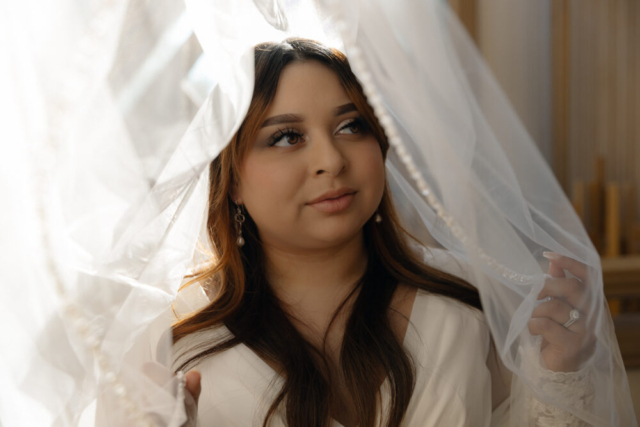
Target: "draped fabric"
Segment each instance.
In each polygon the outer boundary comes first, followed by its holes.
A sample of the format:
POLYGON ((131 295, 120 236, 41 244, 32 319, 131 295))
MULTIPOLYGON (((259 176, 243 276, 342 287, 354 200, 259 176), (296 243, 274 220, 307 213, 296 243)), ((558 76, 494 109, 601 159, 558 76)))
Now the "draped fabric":
POLYGON ((571 205, 454 14, 442 0, 409 1, 201 0, 144 2, 120 0, 29 0, 0 3, 0 118, 4 135, 0 160, 0 236, 1 265, 0 334, 6 340, 0 355, 0 421, 1 425, 76 426, 84 410, 98 400, 98 420, 116 425, 180 425, 184 420, 180 382, 171 375, 170 309, 186 272, 197 263, 207 204, 207 165, 219 154, 242 123, 253 93, 253 46, 259 42, 297 36, 312 38, 344 51, 391 143, 386 174, 404 226, 423 241, 442 248, 464 262, 466 278, 480 290, 486 323, 502 363, 513 373, 509 402, 511 426, 527 425, 532 400, 556 408, 579 422, 600 426, 636 426, 625 373, 602 288, 601 261, 571 205), (554 251, 586 265, 586 275, 580 280, 589 297, 584 308, 594 345, 583 349, 581 373, 595 393, 587 404, 562 391, 539 370, 540 341, 526 328, 547 277, 548 263, 541 252, 554 251))

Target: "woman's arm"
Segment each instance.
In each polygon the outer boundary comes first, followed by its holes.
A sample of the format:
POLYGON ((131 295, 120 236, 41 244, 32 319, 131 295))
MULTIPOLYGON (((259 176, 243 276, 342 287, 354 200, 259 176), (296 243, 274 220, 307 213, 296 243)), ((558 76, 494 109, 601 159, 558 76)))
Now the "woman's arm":
MULTIPOLYGON (((486 363, 491 376, 492 418, 491 427, 506 427, 510 425, 544 427, 560 426, 585 427, 589 425, 561 407, 587 409, 592 405, 595 392, 592 384, 588 366, 578 371, 591 338, 583 326, 588 316, 586 293, 576 280, 565 277, 564 268, 579 279, 585 277, 584 265, 565 257, 557 257, 551 263, 549 273, 552 277, 538 297, 542 301, 532 314, 532 322, 529 329, 531 334, 540 336, 543 341, 542 352, 540 347, 520 347, 521 370, 533 382, 536 388, 552 399, 552 402, 541 402, 520 380, 516 383, 518 387, 517 395, 511 396, 513 374, 505 366, 496 351, 495 344, 491 337, 486 363), (581 321, 570 326, 572 331, 567 331, 562 324, 547 321, 554 318, 563 323, 570 312, 555 299, 566 300, 581 310, 581 321), (559 370, 574 371, 570 372, 554 372, 559 370)), ((447 250, 421 247, 425 262, 444 271, 462 278, 473 284, 462 259, 447 250)))
POLYGON ((575 372, 555 372, 544 368, 540 363, 539 351, 534 348, 521 348, 520 354, 523 362, 522 367, 527 373, 527 377, 535 379, 537 386, 553 397, 556 404, 546 403, 539 400, 525 387, 521 396, 522 402, 516 402, 517 408, 512 407, 510 402, 512 374, 504 365, 495 351, 495 346, 492 339, 487 360, 487 366, 491 374, 492 393, 492 418, 491 427, 505 427, 509 426, 511 411, 516 411, 519 418, 527 421, 527 426, 544 427, 586 427, 591 426, 561 407, 569 404, 572 408, 586 409, 592 404, 595 391, 591 383, 588 369, 575 372))

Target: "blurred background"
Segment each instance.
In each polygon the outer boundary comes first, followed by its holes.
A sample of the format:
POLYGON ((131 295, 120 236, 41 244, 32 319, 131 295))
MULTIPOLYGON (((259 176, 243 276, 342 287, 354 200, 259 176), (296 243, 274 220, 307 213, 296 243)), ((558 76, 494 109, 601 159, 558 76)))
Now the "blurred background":
POLYGON ((530 133, 549 163, 574 206, 602 259, 605 292, 614 320, 616 332, 629 377, 636 413, 640 411, 640 0, 448 0, 465 25, 530 133))

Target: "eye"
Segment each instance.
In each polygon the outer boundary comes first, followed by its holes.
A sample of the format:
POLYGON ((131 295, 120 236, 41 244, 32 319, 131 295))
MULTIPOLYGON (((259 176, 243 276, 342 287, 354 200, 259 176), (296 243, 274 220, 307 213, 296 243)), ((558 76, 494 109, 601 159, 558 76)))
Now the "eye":
POLYGON ((345 120, 338 125, 338 134, 359 134, 364 132, 367 128, 366 124, 363 119, 359 118, 353 118, 345 120))
POLYGON ((300 142, 300 141, 303 136, 303 134, 298 131, 289 128, 289 129, 280 130, 273 135, 270 139, 269 146, 285 147, 294 145, 300 142))

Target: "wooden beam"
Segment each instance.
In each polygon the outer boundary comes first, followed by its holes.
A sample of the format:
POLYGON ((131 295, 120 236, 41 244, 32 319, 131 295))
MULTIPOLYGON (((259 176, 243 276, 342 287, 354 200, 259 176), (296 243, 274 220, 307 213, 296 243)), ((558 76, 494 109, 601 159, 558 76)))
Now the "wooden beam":
POLYGON ((636 298, 640 297, 640 256, 635 255, 605 259, 601 259, 602 265, 604 292, 607 297, 632 297, 636 298))

